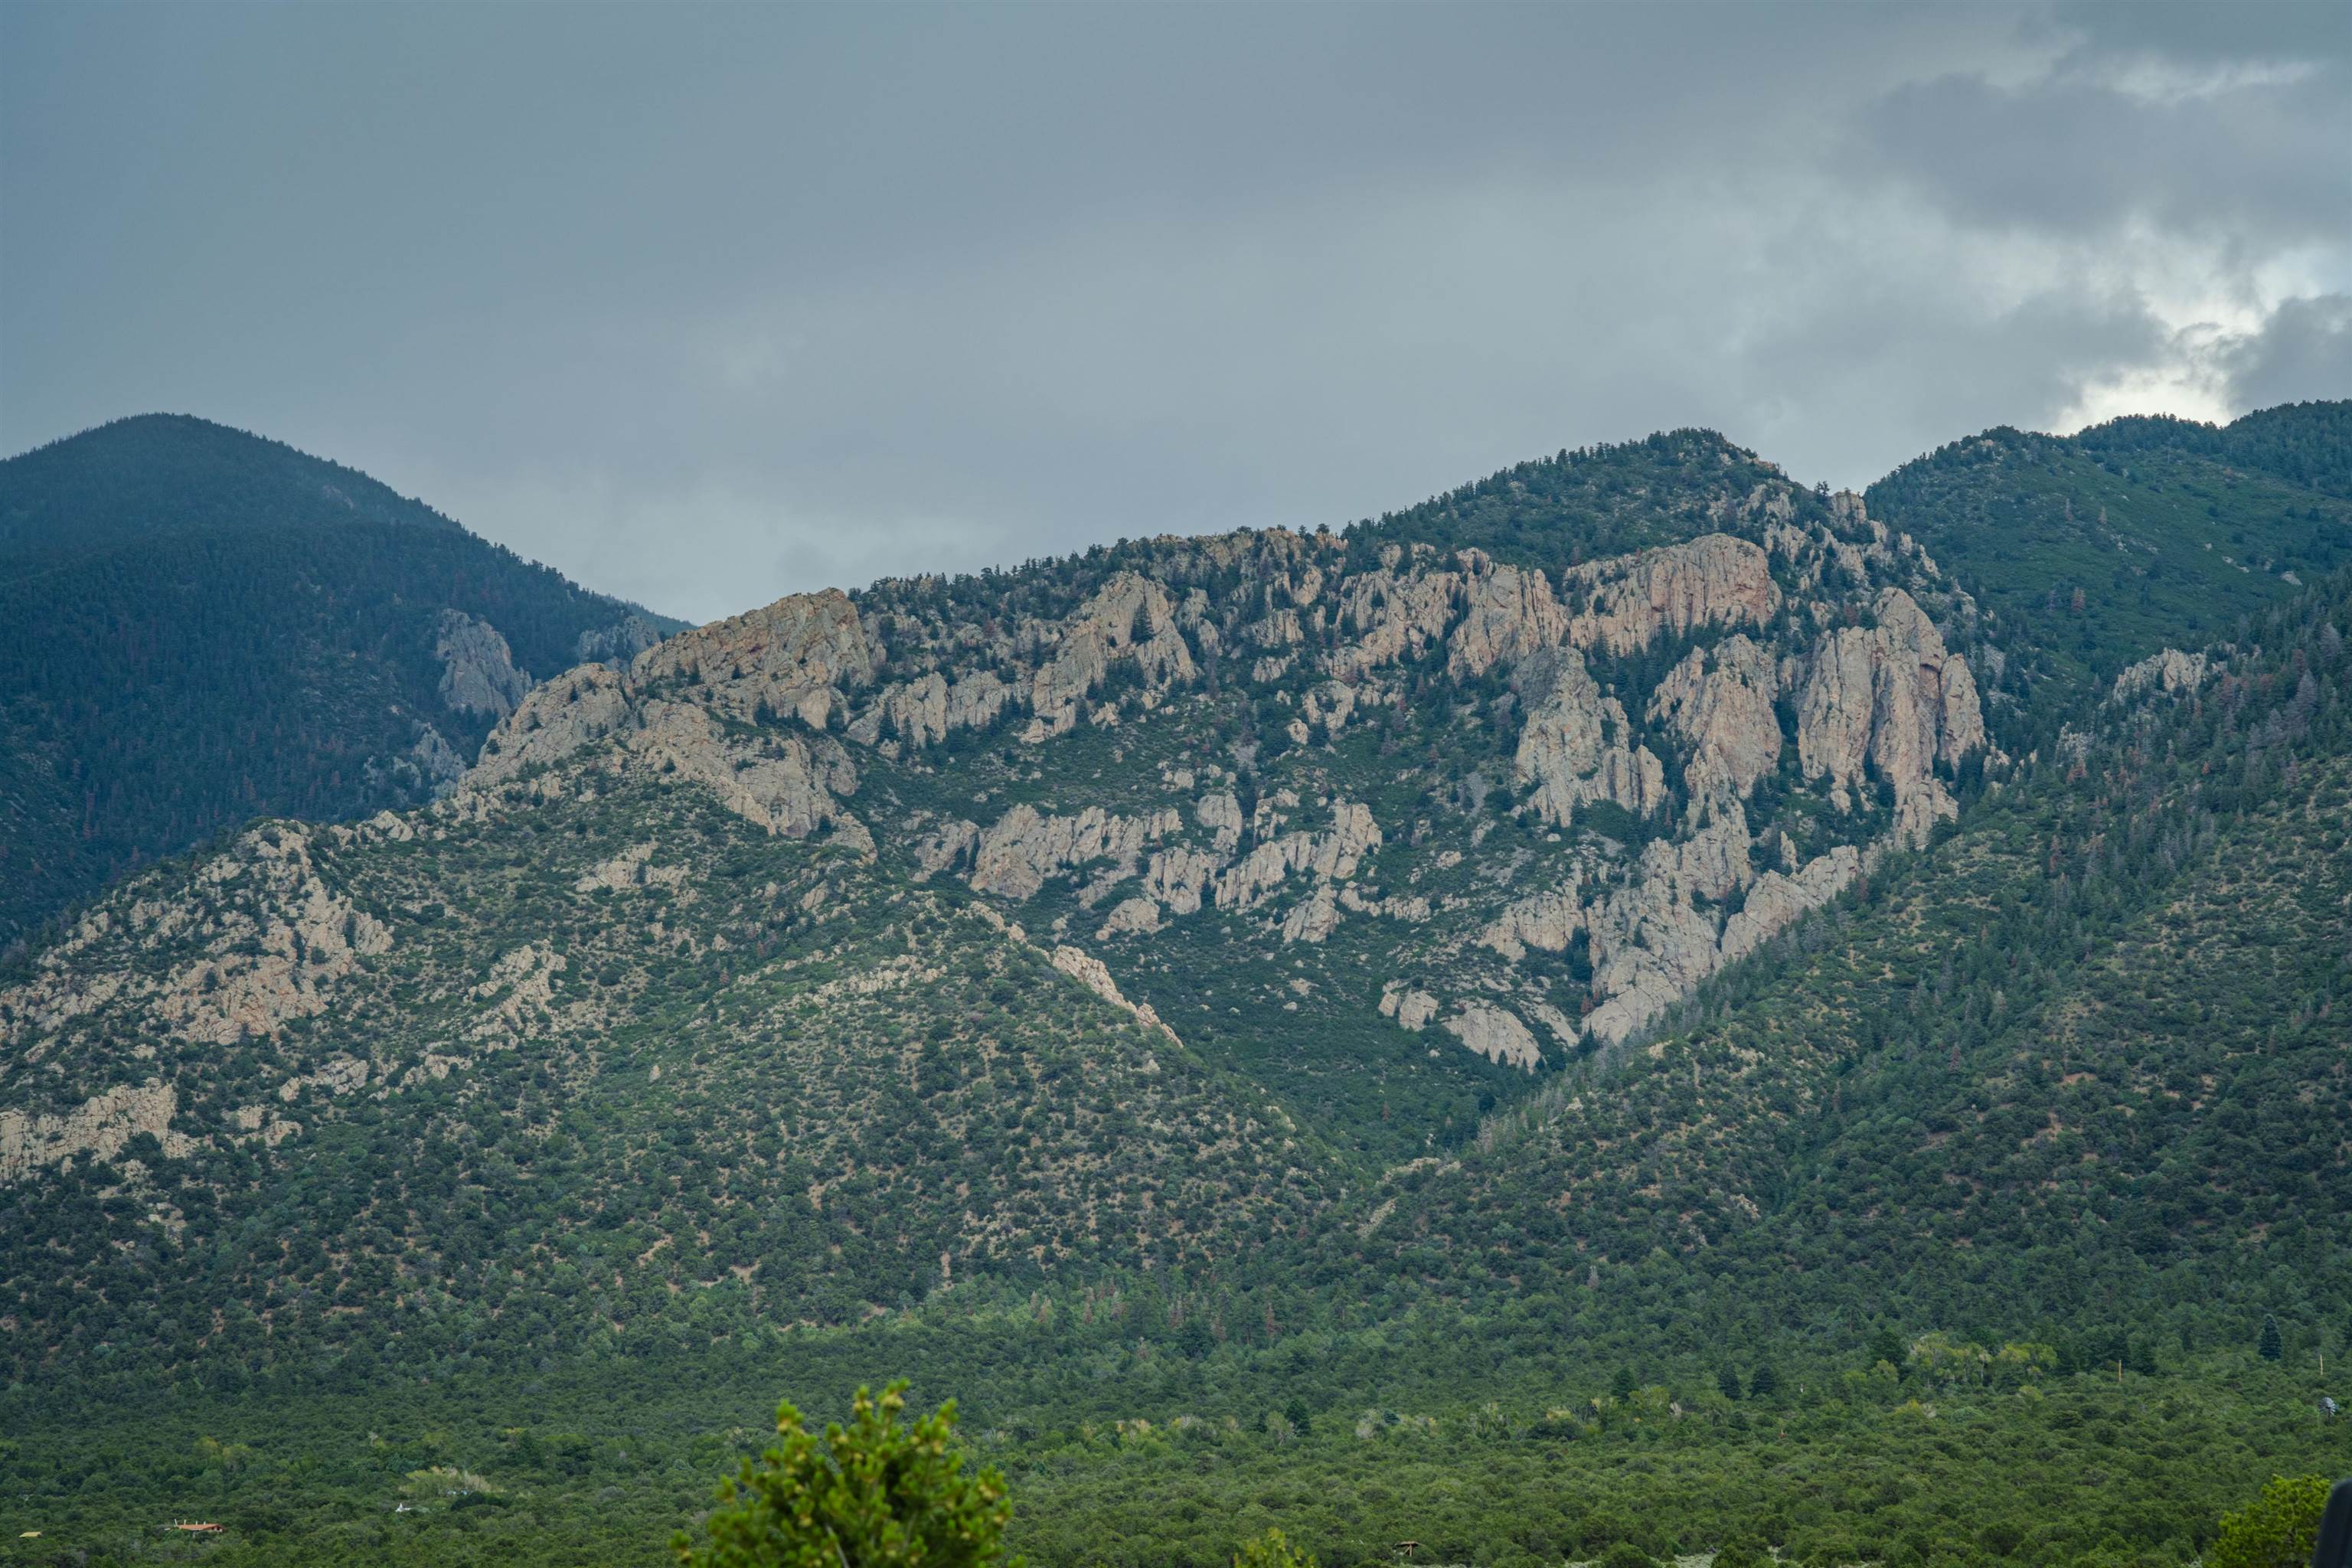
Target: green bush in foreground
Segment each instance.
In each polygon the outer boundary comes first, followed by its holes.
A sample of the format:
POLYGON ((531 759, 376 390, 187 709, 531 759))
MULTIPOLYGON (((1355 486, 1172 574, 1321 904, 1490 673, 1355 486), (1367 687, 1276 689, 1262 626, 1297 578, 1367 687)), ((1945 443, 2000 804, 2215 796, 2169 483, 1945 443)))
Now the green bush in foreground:
POLYGON ((709 1520, 709 1545, 696 1549, 682 1533, 673 1542, 679 1561, 697 1568, 978 1568, 1000 1562, 1011 1506, 1002 1477, 992 1468, 968 1476, 951 1445, 956 1413, 952 1400, 901 1429, 905 1381, 890 1384, 877 1401, 862 1386, 855 1395, 850 1426, 828 1424, 822 1439, 810 1436, 793 1404, 781 1404, 776 1420, 780 1442, 764 1453, 757 1469, 748 1459, 719 1492, 724 1506, 709 1520))
POLYGON ((1269 1528, 1263 1535, 1244 1544, 1234 1560, 1234 1568, 1318 1568, 1317 1558, 1294 1547, 1279 1529, 1269 1528))
POLYGON ((2327 1480, 2318 1475, 2295 1478, 2278 1477, 2266 1485, 2259 1498, 2243 1509, 2221 1517, 2218 1542, 2205 1558, 2206 1568, 2301 1568, 2310 1561, 2330 1488, 2327 1480))

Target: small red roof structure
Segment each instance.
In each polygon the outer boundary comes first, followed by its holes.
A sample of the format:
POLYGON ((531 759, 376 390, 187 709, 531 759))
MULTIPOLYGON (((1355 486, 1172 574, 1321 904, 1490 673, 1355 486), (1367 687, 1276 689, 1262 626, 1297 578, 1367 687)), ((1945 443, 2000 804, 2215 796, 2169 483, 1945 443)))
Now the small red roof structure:
POLYGON ((190 1532, 219 1532, 225 1531, 226 1525, 215 1522, 176 1522, 169 1528, 190 1532))

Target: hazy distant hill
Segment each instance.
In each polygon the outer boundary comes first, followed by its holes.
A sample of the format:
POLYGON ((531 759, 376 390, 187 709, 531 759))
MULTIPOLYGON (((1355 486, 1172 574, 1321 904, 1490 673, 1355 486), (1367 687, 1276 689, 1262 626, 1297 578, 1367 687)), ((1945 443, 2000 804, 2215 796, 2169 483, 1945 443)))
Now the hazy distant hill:
POLYGON ((258 437, 192 418, 154 415, 118 422, 0 463, 0 613, 10 626, 0 663, 0 947, 121 872, 264 814, 330 820, 417 803, 446 785, 525 686, 601 651, 628 654, 671 623, 578 587, 358 473, 258 437))

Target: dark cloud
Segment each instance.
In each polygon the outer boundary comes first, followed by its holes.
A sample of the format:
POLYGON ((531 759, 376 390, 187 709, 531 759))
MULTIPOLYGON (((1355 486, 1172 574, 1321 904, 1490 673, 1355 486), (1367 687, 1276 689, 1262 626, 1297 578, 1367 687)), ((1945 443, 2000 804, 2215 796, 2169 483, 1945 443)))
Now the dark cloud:
POLYGON ((2337 294, 2286 301, 2271 316, 2261 331, 2231 345, 2224 357, 2235 402, 2244 407, 2265 407, 2284 403, 2340 398, 2352 392, 2352 295, 2337 294))
POLYGON ((2022 86, 2001 86, 1978 79, 1947 78, 1898 89, 1870 109, 1857 131, 1872 153, 1969 222, 2034 226, 2075 235, 2117 231, 2134 223, 2194 235, 2286 243, 2342 240, 2352 192, 2352 104, 2338 68, 2281 67, 2273 77, 2252 71, 2249 81, 2168 99, 2105 82, 2059 74, 2022 86))
POLYGON ((177 407, 261 429, 368 468, 593 583, 702 616, 824 582, 1021 559, 1128 533, 1339 521, 1414 500, 1531 452, 1709 423, 1811 477, 1854 484, 1967 429, 2116 413, 2117 397, 2210 415, 2291 360, 2281 304, 2346 288, 2342 55, 2297 6, 2170 13, 1973 5, 1611 5, 1531 7, 0 7, 0 443, 15 449, 124 411, 177 407))

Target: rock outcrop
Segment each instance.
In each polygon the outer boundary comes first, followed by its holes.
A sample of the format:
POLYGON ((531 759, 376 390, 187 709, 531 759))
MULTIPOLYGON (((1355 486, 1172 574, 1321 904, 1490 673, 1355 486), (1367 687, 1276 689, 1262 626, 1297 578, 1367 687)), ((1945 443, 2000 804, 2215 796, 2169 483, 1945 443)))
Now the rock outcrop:
POLYGON ((1900 588, 1887 588, 1874 601, 1875 626, 1826 632, 1811 652, 1797 697, 1799 762, 1807 779, 1828 778, 1835 803, 1848 806, 1867 769, 1890 785, 1895 795, 1898 837, 1906 842, 1921 841, 1937 818, 1955 815, 1957 805, 1936 774, 1987 744, 1978 694, 1965 658, 1948 653, 1937 628, 1911 597, 1900 588))
POLYGON ((670 639, 642 657, 633 675, 599 665, 583 665, 539 687, 485 742, 482 755, 460 788, 480 801, 529 770, 582 760, 589 768, 635 776, 680 776, 707 785, 729 809, 772 832, 800 839, 824 828, 859 853, 872 853, 871 835, 841 802, 857 789, 857 770, 838 740, 769 726, 751 736, 727 729, 757 714, 791 713, 821 725, 842 700, 836 679, 856 678, 863 642, 853 614, 845 627, 826 595, 804 595, 793 614, 725 622, 670 639), (787 645, 809 656, 804 667, 790 663, 787 645))
POLYGON ((983 730, 995 722, 1017 693, 992 670, 978 670, 950 679, 935 670, 909 682, 889 686, 849 727, 850 738, 869 744, 888 738, 919 747, 944 740, 955 730, 983 730))
POLYGON ((1391 546, 1378 570, 1357 574, 1346 580, 1341 591, 1339 616, 1340 625, 1354 631, 1354 640, 1334 649, 1328 662, 1332 674, 1341 680, 1358 679, 1386 665, 1420 658, 1425 649, 1444 637, 1462 584, 1458 574, 1428 570, 1417 561, 1412 568, 1399 572, 1402 553, 1391 546))
POLYGON ((119 1087, 103 1091, 62 1115, 27 1114, 19 1110, 0 1110, 0 1184, 86 1154, 100 1160, 114 1161, 132 1139, 143 1133, 156 1137, 165 1156, 179 1158, 193 1151, 194 1141, 171 1129, 177 1106, 176 1091, 163 1080, 152 1079, 140 1085, 119 1087))
POLYGON ((646 616, 633 614, 607 627, 580 633, 575 647, 575 661, 581 663, 600 662, 626 667, 641 653, 664 640, 659 627, 646 616))
POLYGON ((1332 884, 1327 881, 1318 884, 1307 898, 1293 908, 1284 921, 1281 930, 1282 940, 1286 944, 1297 942, 1319 943, 1327 940, 1340 923, 1339 905, 1332 884))
POLYGON ((515 667, 508 643, 494 626, 452 607, 442 611, 435 653, 444 668, 438 689, 443 700, 453 711, 487 715, 501 720, 512 713, 532 686, 530 676, 515 667))
POLYGON ((1258 845, 1248 856, 1217 878, 1213 899, 1219 909, 1245 910, 1255 907, 1295 871, 1304 870, 1325 881, 1345 879, 1355 875, 1361 856, 1382 844, 1382 836, 1368 807, 1359 803, 1333 802, 1331 828, 1322 833, 1294 832, 1258 845))
POLYGON ((1392 982, 1384 990, 1379 1008, 1381 1016, 1394 1018, 1402 1027, 1413 1032, 1420 1032, 1440 1010, 1441 1005, 1437 998, 1426 992, 1392 982))
POLYGON ((1102 684, 1115 663, 1130 662, 1141 676, 1147 693, 1155 696, 1174 682, 1191 679, 1197 673, 1167 593, 1159 584, 1132 571, 1117 573, 1060 628, 1056 653, 1034 672, 1029 693, 1033 720, 1026 737, 1033 742, 1067 731, 1076 724, 1080 703, 1102 684))
POLYGON ((214 1047, 275 1036, 290 1020, 323 1014, 337 985, 365 960, 393 949, 393 932, 325 883, 313 859, 313 832, 292 825, 272 824, 252 830, 195 869, 191 891, 176 900, 137 900, 125 908, 95 910, 37 964, 30 979, 0 994, 0 1038, 25 1047, 103 1008, 114 1007, 117 1029, 214 1047), (102 963, 100 956, 126 942, 138 949, 195 950, 164 969, 132 969, 120 957, 102 963))
POLYGON ((1541 1049, 1525 1023, 1514 1014, 1486 1003, 1466 1003, 1455 1015, 1445 1019, 1442 1026, 1465 1047, 1492 1060, 1532 1072, 1541 1065, 1541 1049))
POLYGON ((1145 1026, 1156 1029, 1171 1041, 1178 1040, 1174 1033, 1148 1004, 1135 1004, 1125 998, 1107 967, 1100 961, 1078 948, 1067 944, 1056 946, 1049 955, 1054 967, 1076 980, 1104 1001, 1125 1011, 1145 1026))
POLYGON ((1572 879, 1566 887, 1547 889, 1512 902, 1481 933, 1479 942, 1515 962, 1529 948, 1553 952, 1564 952, 1585 925, 1585 910, 1578 896, 1578 884, 1572 879))
POLYGON ((2108 700, 2120 704, 2147 692, 2174 696, 2197 690, 2203 684, 2209 667, 2205 653, 2187 653, 2168 647, 2124 669, 2116 679, 2108 700))
POLYGON ((631 667, 631 676, 640 687, 672 681, 692 686, 694 703, 741 721, 795 715, 812 730, 823 731, 835 713, 846 713, 849 690, 871 684, 876 657, 853 602, 838 589, 816 593, 792 595, 744 615, 695 628, 644 651, 631 667))
POLYGON ((1806 913, 1826 905, 1855 879, 1861 869, 1861 854, 1853 846, 1841 845, 1811 861, 1792 876, 1775 870, 1765 872, 1748 888, 1743 906, 1727 921, 1720 944, 1721 961, 1727 964, 1744 957, 1806 913))
POLYGON ((1514 768, 1519 784, 1535 786, 1530 804, 1546 823, 1568 825, 1577 807, 1596 801, 1610 801, 1638 816, 1649 815, 1666 800, 1664 764, 1646 746, 1629 744, 1632 731, 1622 701, 1602 694, 1574 649, 1549 650, 1522 665, 1529 709, 1517 749, 1514 768))
POLYGON ((1123 877, 1133 875, 1145 847, 1181 828, 1181 817, 1171 808, 1147 817, 1122 816, 1092 805, 1073 816, 1048 816, 1025 803, 1015 805, 979 835, 968 884, 976 891, 1018 900, 1033 898, 1058 870, 1109 859, 1123 877))
POLYGON ((1488 668, 1558 645, 1568 632, 1568 618, 1542 572, 1495 565, 1480 551, 1463 552, 1465 613, 1451 637, 1448 670, 1456 677, 1483 675, 1488 668))
POLYGON ((1705 626, 1764 626, 1778 613, 1781 601, 1765 550, 1748 540, 1715 532, 1681 543, 1587 564, 1573 574, 1570 582, 1590 591, 1590 604, 1570 620, 1566 639, 1578 649, 1599 648, 1619 656, 1644 648, 1662 633, 1682 634, 1705 626))
POLYGON ((1733 634, 1710 648, 1695 649, 1660 682, 1649 703, 1650 717, 1669 726, 1686 744, 1684 781, 1693 797, 1708 800, 1744 799, 1778 764, 1783 739, 1774 705, 1778 691, 1777 662, 1746 635, 1733 634))

